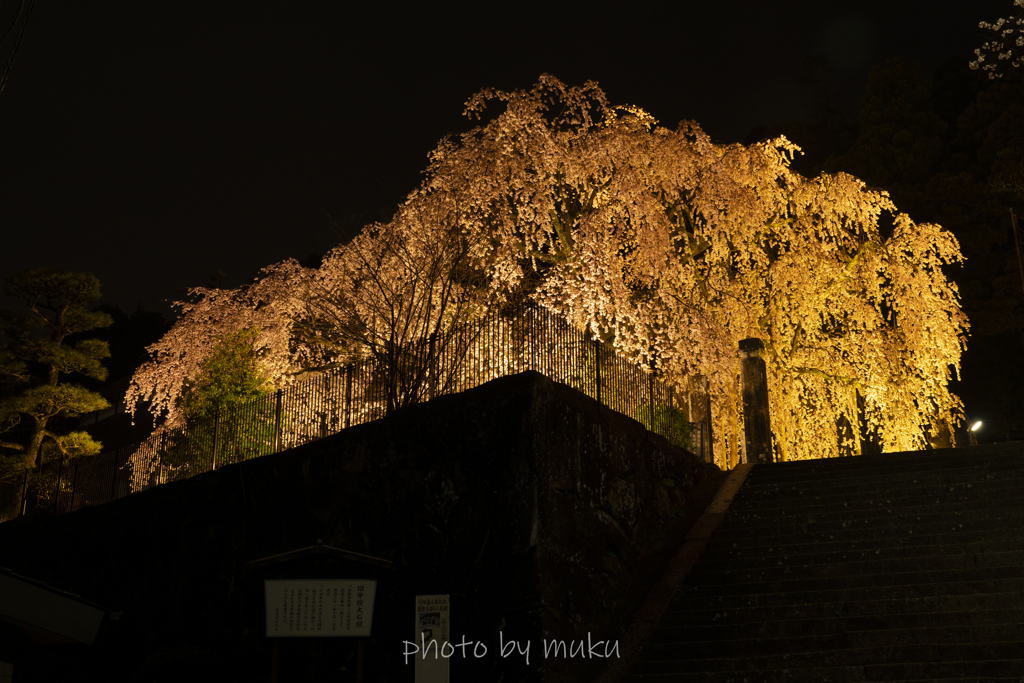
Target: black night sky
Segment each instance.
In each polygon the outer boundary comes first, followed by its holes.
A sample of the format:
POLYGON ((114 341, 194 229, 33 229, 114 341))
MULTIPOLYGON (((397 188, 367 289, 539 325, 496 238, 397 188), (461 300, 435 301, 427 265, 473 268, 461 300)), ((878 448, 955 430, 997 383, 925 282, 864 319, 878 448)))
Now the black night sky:
POLYGON ((755 125, 809 116, 800 83, 802 58, 811 54, 828 57, 842 105, 853 120, 870 68, 899 53, 920 63, 925 77, 945 60, 970 53, 984 38, 976 24, 1010 14, 1010 0, 992 0, 939 4, 917 0, 828 3, 793 0, 759 2, 533 6, 522 3, 483 15, 477 5, 461 9, 379 3, 372 8, 339 2, 145 3, 117 1, 98 5, 38 2, 0 103, 0 278, 29 267, 52 267, 96 273, 108 300, 129 311, 140 304, 168 312, 162 301, 184 298, 186 287, 208 284, 210 274, 223 270, 225 287, 245 283, 263 267, 288 257, 302 258, 334 247, 364 223, 383 218, 418 182, 428 154, 442 136, 469 129, 460 111, 465 100, 482 87, 527 88, 545 71, 572 85, 596 79, 613 102, 638 104, 671 128, 681 119, 695 119, 719 141, 742 141, 755 125))
MULTIPOLYGON (((960 113, 975 102, 982 78, 966 66, 988 35, 977 24, 1014 14, 1013 0, 977 0, 955 3, 873 0, 853 4, 800 1, 624 5, 518 5, 494 9, 319 2, 133 3, 117 0, 98 6, 38 2, 0 101, 0 279, 27 268, 46 267, 94 273, 104 285, 104 300, 131 314, 139 305, 173 319, 169 302, 186 299, 188 287, 206 286, 219 271, 223 288, 249 282, 262 268, 290 257, 304 260, 346 241, 367 223, 387 219, 416 185, 438 140, 474 126, 461 114, 465 101, 481 88, 528 89, 546 72, 573 86, 596 80, 613 103, 640 105, 671 129, 684 119, 696 120, 718 142, 749 142, 782 132, 805 148, 803 173, 817 173, 825 161, 894 192, 895 203, 917 220, 942 223, 956 234, 968 259, 966 269, 947 273, 960 283, 973 334, 963 366, 967 384, 953 389, 967 401, 969 418, 1000 414, 1002 440, 1020 431, 1016 375, 998 370, 1017 342, 1010 310, 1019 297, 1007 212, 982 214, 983 200, 962 211, 957 199, 925 199, 847 167, 843 153, 865 125, 859 114, 871 71, 899 55, 919 67, 921 78, 935 82, 934 111, 945 120, 947 142, 956 134, 960 113), (827 119, 847 138, 802 135, 827 119), (830 117, 821 118, 821 93, 830 93, 830 117), (953 224, 960 213, 970 226, 953 224)), ((112 368, 113 375, 129 374, 141 355, 112 368)), ((9 21, 14 8, 0 5, 0 23, 9 21)), ((6 41, 0 55, 6 62, 14 40, 6 41)))

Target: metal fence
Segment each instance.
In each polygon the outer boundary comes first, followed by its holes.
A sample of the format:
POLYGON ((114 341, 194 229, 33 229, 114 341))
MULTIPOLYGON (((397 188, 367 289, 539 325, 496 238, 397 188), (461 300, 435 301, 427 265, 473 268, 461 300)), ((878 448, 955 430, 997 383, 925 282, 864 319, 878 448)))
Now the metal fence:
MULTIPOLYGON (((386 415, 388 386, 395 381, 395 371, 369 361, 331 370, 292 384, 255 401, 220 412, 212 419, 175 429, 159 430, 147 440, 90 458, 49 462, 21 482, 20 504, 0 510, 0 522, 36 508, 58 514, 109 501, 165 483, 181 480, 222 466, 293 448, 386 415)), ((590 338, 568 322, 536 306, 524 306, 510 315, 492 314, 475 323, 461 327, 438 349, 419 343, 407 353, 428 361, 420 366, 424 379, 424 398, 461 392, 499 377, 533 370, 582 392, 696 454, 706 462, 713 462, 709 421, 689 422, 686 408, 687 398, 659 380, 653 368, 644 369, 616 355, 609 347, 590 338)))

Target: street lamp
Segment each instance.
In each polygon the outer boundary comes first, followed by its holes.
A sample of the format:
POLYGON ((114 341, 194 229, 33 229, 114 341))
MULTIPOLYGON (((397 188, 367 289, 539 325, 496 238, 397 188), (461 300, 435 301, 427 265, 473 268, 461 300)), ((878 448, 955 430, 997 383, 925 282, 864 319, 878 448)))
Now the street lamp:
POLYGON ((973 446, 977 446, 978 444, 975 432, 982 426, 982 421, 977 421, 968 429, 969 443, 973 446))

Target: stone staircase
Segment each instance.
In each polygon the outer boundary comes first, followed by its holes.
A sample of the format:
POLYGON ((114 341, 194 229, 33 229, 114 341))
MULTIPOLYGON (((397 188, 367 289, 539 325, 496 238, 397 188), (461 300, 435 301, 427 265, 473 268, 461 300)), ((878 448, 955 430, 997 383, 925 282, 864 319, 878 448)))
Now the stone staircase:
POLYGON ((1024 681, 1024 442, 950 450, 879 455, 755 466, 674 599, 624 683, 736 683, 894 681, 1024 681))

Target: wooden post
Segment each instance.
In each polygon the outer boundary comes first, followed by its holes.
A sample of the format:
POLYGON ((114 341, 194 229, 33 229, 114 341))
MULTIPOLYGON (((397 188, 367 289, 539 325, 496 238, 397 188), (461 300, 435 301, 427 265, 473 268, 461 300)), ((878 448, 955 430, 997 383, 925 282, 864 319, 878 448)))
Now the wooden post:
POLYGON ((357 655, 357 683, 363 683, 364 652, 364 638, 358 638, 357 655))
POLYGON ((601 344, 600 339, 595 336, 594 342, 595 348, 596 390, 596 397, 599 404, 603 403, 602 402, 601 366, 601 344))
POLYGON ((742 359, 741 366, 746 462, 751 463, 773 463, 772 437, 769 410, 766 368, 764 361, 760 354, 764 347, 763 342, 755 338, 748 338, 738 342, 742 359))
POLYGON ((272 638, 272 650, 271 673, 270 679, 272 683, 278 683, 279 656, 279 646, 280 638, 272 638))

